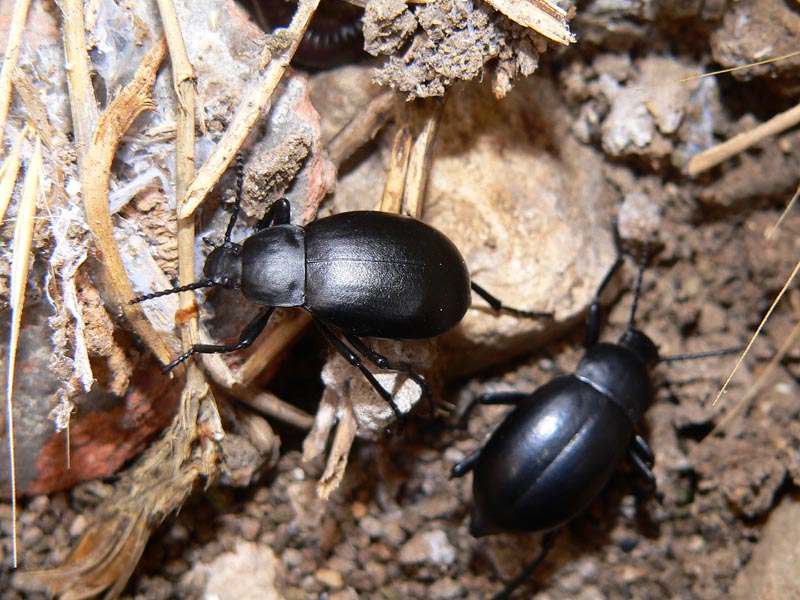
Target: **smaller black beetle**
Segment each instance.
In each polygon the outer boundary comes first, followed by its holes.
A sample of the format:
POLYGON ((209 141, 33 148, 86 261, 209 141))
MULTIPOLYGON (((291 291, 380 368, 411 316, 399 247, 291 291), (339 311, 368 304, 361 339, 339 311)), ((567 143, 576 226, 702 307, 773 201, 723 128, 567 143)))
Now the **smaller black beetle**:
POLYGON ((516 405, 481 448, 451 469, 455 478, 473 470, 474 507, 471 516, 470 531, 476 537, 502 532, 546 532, 539 556, 493 600, 506 599, 535 569, 552 546, 559 528, 583 512, 607 484, 626 454, 637 472, 646 480, 649 492, 655 492, 654 455, 644 438, 635 433, 635 427, 655 397, 650 373, 658 362, 715 356, 739 350, 734 349, 660 359, 657 348, 648 336, 633 326, 646 260, 642 263, 638 275, 628 329, 617 343, 599 342, 600 323, 600 296, 623 262, 620 237, 614 221, 613 230, 618 257, 598 287, 589 312, 585 344, 586 352, 574 373, 557 377, 531 393, 516 392, 494 393, 480 398, 481 403, 516 405))
POLYGON ((290 224, 290 204, 285 198, 271 205, 253 234, 240 243, 231 242, 231 236, 240 210, 243 170, 241 158, 237 157, 237 197, 222 245, 215 245, 204 265, 205 279, 197 283, 136 297, 134 303, 178 292, 216 286, 237 290, 248 300, 267 307, 244 328, 237 343, 229 345, 196 344, 162 369, 165 373, 195 354, 232 352, 250 346, 263 330, 276 307, 301 307, 308 311, 334 349, 359 370, 399 417, 400 412, 391 395, 362 363, 362 356, 381 369, 404 372, 418 384, 432 403, 432 395, 424 378, 407 366, 394 364, 367 346, 360 337, 396 339, 420 339, 438 336, 458 324, 470 306, 472 289, 495 309, 526 317, 550 317, 550 313, 529 312, 503 306, 499 300, 471 281, 465 262, 455 245, 439 231, 415 219, 377 211, 345 212, 314 221, 304 227, 290 224), (338 330, 349 346, 337 334, 338 330))

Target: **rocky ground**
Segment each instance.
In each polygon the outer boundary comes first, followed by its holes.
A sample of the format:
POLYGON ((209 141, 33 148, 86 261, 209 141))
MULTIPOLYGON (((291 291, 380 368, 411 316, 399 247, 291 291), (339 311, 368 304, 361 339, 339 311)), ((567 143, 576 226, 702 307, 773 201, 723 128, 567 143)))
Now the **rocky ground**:
MULTIPOLYGON (((700 150, 747 130, 792 106, 797 96, 797 58, 714 78, 675 83, 678 79, 796 50, 800 13, 795 2, 749 1, 726 3, 579 3, 572 27, 579 42, 569 49, 542 54, 538 71, 496 101, 488 84, 453 82, 442 122, 424 216, 449 233, 484 275, 508 292, 512 304, 563 311, 558 339, 533 352, 508 351, 516 357, 490 366, 492 350, 467 355, 459 338, 443 339, 437 418, 418 407, 400 434, 356 441, 342 484, 327 502, 317 499, 316 486, 323 464, 301 461, 303 431, 275 421, 282 448, 276 467, 248 488, 199 488, 182 509, 156 529, 122 597, 149 599, 174 598, 482 599, 491 597, 539 551, 538 535, 470 536, 471 477, 450 479, 450 469, 480 445, 509 409, 479 406, 464 423, 459 416, 474 397, 495 390, 532 390, 558 373, 572 371, 582 353, 582 309, 611 260, 609 225, 612 213, 631 226, 634 255, 646 238, 654 250, 643 283, 636 321, 666 356, 745 345, 800 256, 800 214, 793 208, 772 238, 765 238, 799 183, 800 133, 789 130, 697 177, 686 176, 686 160, 700 150), (476 215, 515 233, 487 240, 458 224, 476 215), (565 253, 572 257, 543 283, 537 272, 520 274, 522 258, 550 265, 565 253), (577 242, 569 248, 547 246, 546 232, 565 232, 572 222, 577 242), (509 278, 540 291, 514 291, 509 278), (468 208, 455 220, 448 215, 455 204, 468 208), (509 257, 496 257, 497 246, 510 246, 509 257), (481 175, 460 190, 456 187, 478 170, 481 175)), ((662 364, 657 368, 658 394, 640 429, 655 450, 659 500, 640 496, 626 464, 590 508, 566 527, 542 566, 514 597, 540 600, 786 598, 797 597, 799 456, 798 349, 790 351, 758 394, 736 415, 730 416, 798 321, 794 283, 717 405, 711 403, 737 360, 735 356, 662 364)), ((93 508, 110 494, 111 484, 92 481, 68 491, 24 500, 19 521, 21 557, 26 570, 59 565, 86 530, 93 508)), ((296 346, 271 383, 276 394, 313 412, 322 389, 317 377, 328 349, 312 331, 296 346)), ((355 99, 370 96, 371 64, 312 74, 311 97, 327 128, 349 118, 336 89, 355 99)), ((395 133, 391 128, 341 171, 336 208, 369 207, 382 190, 374 175, 384 162, 395 133)), ((614 340, 627 328, 637 259, 626 262, 602 337, 614 340)), ((3 598, 44 597, 19 590, 9 570, 10 507, 0 503, 3 598)))

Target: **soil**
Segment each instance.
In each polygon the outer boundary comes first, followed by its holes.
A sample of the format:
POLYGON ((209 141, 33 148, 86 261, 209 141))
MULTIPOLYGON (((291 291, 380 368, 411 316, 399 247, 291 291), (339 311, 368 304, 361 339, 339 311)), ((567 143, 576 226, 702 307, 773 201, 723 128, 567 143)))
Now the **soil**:
MULTIPOLYGON (((316 498, 315 486, 323 465, 301 462, 303 431, 275 422, 282 449, 276 468, 247 488, 216 486, 197 490, 183 508, 156 529, 122 597, 146 599, 217 597, 356 599, 480 599, 492 597, 538 553, 540 534, 504 534, 475 539, 468 533, 472 477, 450 479, 450 468, 479 447, 509 408, 479 405, 465 421, 459 418, 472 398, 497 389, 531 391, 557 374, 572 371, 582 354, 583 326, 576 326, 567 336, 541 350, 470 377, 447 382, 438 395, 443 414, 433 419, 417 408, 401 433, 355 443, 342 485, 326 503, 316 498)), ((709 435, 741 399, 796 324, 797 314, 786 300, 773 315, 718 404, 712 402, 736 361, 736 356, 663 363, 657 367, 658 393, 640 428, 656 454, 657 497, 645 496, 627 464, 588 510, 565 527, 542 565, 514 597, 537 599, 716 599, 732 593, 760 540, 771 511, 782 501, 793 505, 800 475, 799 349, 791 350, 757 398, 718 435, 709 435)), ((541 69, 531 77, 549 79, 572 117, 572 134, 603 156, 602 176, 621 200, 644 192, 660 209, 659 247, 645 272, 635 323, 669 356, 745 345, 796 263, 800 241, 800 213, 790 210, 777 233, 767 241, 764 234, 778 219, 797 184, 800 132, 784 133, 696 179, 686 177, 672 159, 686 151, 691 131, 663 126, 641 147, 611 144, 604 125, 618 97, 608 92, 609 81, 622 86, 650 68, 649 80, 672 80, 678 64, 713 71, 720 64, 724 25, 732 22, 734 8, 703 15, 666 14, 660 23, 621 18, 615 31, 599 32, 588 6, 582 21, 580 8, 572 30, 587 43, 541 57, 541 69), (649 58, 665 64, 643 67, 649 58)), ((20 552, 25 570, 59 566, 87 528, 92 510, 110 493, 111 484, 92 481, 60 493, 25 500, 19 516, 20 552)), ((781 82, 795 93, 796 69, 750 80, 723 74, 718 80, 718 98, 707 105, 714 113, 713 137, 719 141, 747 129, 792 105, 781 93, 781 82)), ((322 390, 317 376, 326 349, 312 333, 297 346, 274 380, 277 394, 312 408, 322 390)), ((627 328, 637 261, 629 258, 621 278, 622 293, 608 309, 602 339, 615 340, 627 328)), ((45 595, 19 592, 10 571, 10 507, 0 503, 3 598, 39 598, 45 595)), ((797 566, 783 550, 789 575, 797 566)), ((770 21, 778 38, 781 20, 770 21)))

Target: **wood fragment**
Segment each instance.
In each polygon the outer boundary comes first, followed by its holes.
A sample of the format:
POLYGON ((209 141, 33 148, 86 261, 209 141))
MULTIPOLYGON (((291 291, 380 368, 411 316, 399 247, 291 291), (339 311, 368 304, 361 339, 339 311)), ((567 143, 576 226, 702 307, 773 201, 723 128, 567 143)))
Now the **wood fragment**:
POLYGON ((262 413, 279 419, 302 429, 310 429, 314 421, 314 417, 294 406, 288 403, 271 393, 263 391, 257 391, 250 388, 233 388, 230 393, 240 402, 262 413))
POLYGON ((354 441, 358 426, 348 401, 343 401, 338 412, 338 421, 331 448, 329 453, 324 471, 317 484, 317 496, 324 500, 328 500, 330 496, 339 486, 346 470, 350 450, 354 441))
POLYGON ((413 141, 408 126, 403 125, 397 129, 388 164, 386 179, 378 210, 397 214, 401 213, 409 165, 409 160, 413 141))
POLYGON ((395 104, 396 95, 394 91, 387 90, 371 99, 363 109, 358 111, 353 120, 342 128, 329 143, 327 149, 328 157, 337 169, 359 149, 373 139, 390 118, 395 104))
POLYGON ((417 99, 409 107, 411 128, 414 139, 408 161, 408 168, 403 197, 402 214, 416 218, 420 218, 423 211, 423 202, 432 160, 436 137, 444 106, 444 100, 439 98, 417 99))
POLYGON ((568 23, 569 13, 550 0, 487 0, 488 4, 518 24, 533 30, 552 41, 566 46, 576 41, 575 35, 570 32, 568 23))
POLYGON ((12 522, 12 559, 14 568, 18 567, 16 487, 16 474, 14 452, 13 392, 16 356, 31 258, 30 254, 33 236, 36 202, 39 190, 39 176, 42 161, 41 140, 37 134, 33 153, 26 172, 16 220, 12 250, 11 283, 10 303, 11 309, 11 317, 8 350, 6 386, 6 427, 8 442, 12 522))

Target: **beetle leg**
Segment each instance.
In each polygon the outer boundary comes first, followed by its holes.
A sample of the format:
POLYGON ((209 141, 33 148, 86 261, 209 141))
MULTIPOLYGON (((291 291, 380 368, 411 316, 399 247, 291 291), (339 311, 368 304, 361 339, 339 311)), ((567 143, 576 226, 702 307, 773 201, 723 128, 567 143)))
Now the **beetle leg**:
POLYGON ((469 418, 477 404, 494 405, 515 405, 527 398, 530 394, 522 392, 510 391, 504 392, 496 392, 474 397, 472 398, 462 413, 459 418, 459 428, 464 429, 469 418))
POLYGON ((557 537, 561 529, 555 529, 544 534, 540 542, 540 552, 525 568, 521 573, 507 584, 500 593, 493 596, 491 600, 507 600, 516 588, 526 581, 548 554, 554 545, 557 537))
POLYGON ((241 333, 238 342, 232 345, 222 345, 196 344, 190 347, 189 350, 168 364, 162 367, 162 372, 166 373, 195 354, 222 353, 233 352, 250 346, 258 337, 264 329, 274 309, 275 308, 271 307, 266 310, 257 316, 249 323, 245 327, 241 333))
POLYGON ((256 232, 276 225, 285 225, 290 223, 290 215, 291 211, 288 199, 282 198, 272 204, 256 227, 256 232))
POLYGON ((517 404, 530 396, 531 394, 523 392, 509 391, 503 392, 496 392, 483 395, 478 397, 479 403, 487 405, 513 405, 517 404))
POLYGON ((600 299, 603 292, 616 272, 620 269, 623 264, 623 260, 622 245, 616 218, 612 219, 612 231, 616 252, 616 258, 614 262, 607 272, 597 290, 588 312, 585 341, 585 347, 589 348, 597 344, 599 339, 601 323, 601 310, 600 299))
POLYGON ((346 338, 353 346, 358 351, 374 364, 381 369, 404 373, 416 383, 421 389, 428 401, 430 416, 433 417, 435 413, 435 406, 432 392, 424 376, 417 373, 408 365, 396 365, 391 363, 388 359, 371 348, 359 337, 345 332, 344 334, 346 338))
POLYGON ((480 448, 469 455, 462 461, 453 466, 451 470, 451 478, 461 477, 472 470, 477 462, 482 449, 480 448))
POLYGON ((378 393, 391 407, 398 421, 402 423, 404 417, 399 408, 394 402, 392 394, 385 389, 377 380, 374 376, 364 365, 360 357, 335 335, 331 329, 323 322, 318 319, 314 320, 326 338, 336 351, 353 366, 359 369, 367 380, 378 393))
POLYGON ((553 312, 526 311, 510 307, 503 304, 501 300, 491 294, 476 283, 472 282, 470 284, 473 291, 486 301, 494 311, 503 311, 520 317, 529 318, 553 318, 553 312))
POLYGON ((653 466, 655 462, 655 456, 653 451, 646 440, 639 434, 635 434, 631 442, 631 450, 640 456, 649 467, 653 466))
POLYGON ((648 495, 654 495, 656 491, 656 479, 652 469, 655 458, 652 450, 644 438, 640 435, 636 434, 631 442, 628 451, 628 456, 632 463, 636 472, 645 480, 645 489, 648 495))

